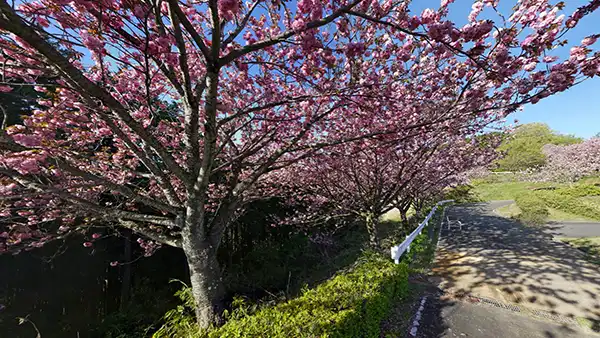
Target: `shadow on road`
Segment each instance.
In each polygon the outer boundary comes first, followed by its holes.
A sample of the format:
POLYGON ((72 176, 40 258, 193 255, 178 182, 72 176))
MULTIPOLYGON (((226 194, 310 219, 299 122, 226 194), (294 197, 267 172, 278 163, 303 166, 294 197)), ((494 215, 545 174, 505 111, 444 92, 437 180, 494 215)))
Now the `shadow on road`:
MULTIPOLYGON (((550 235, 538 229, 524 226, 515 221, 497 216, 492 211, 494 205, 484 204, 460 205, 448 210, 447 215, 450 220, 459 220, 464 224, 461 231, 455 227, 443 229, 435 268, 433 270, 436 280, 445 291, 457 296, 468 295, 477 295, 507 303, 516 303, 552 320, 563 318, 572 320, 589 327, 594 331, 600 332, 600 273, 598 267, 584 261, 580 252, 562 243, 553 241, 550 235)), ((553 337, 552 332, 548 332, 547 337, 553 337)), ((443 310, 444 304, 438 307, 443 310)))

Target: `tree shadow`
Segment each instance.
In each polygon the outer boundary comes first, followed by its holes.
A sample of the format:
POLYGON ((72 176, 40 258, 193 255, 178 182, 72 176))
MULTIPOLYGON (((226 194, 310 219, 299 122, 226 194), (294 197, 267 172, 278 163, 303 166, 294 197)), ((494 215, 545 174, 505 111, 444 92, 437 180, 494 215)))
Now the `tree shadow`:
POLYGON ((437 263, 433 270, 435 279, 445 291, 457 295, 477 295, 509 303, 514 303, 532 310, 580 322, 584 320, 593 331, 600 332, 600 280, 600 270, 583 259, 581 253, 567 245, 552 240, 552 235, 540 228, 527 227, 513 220, 500 217, 494 214, 488 204, 479 203, 455 206, 449 209, 446 214, 450 220, 459 220, 464 224, 462 228, 444 226, 439 247, 437 263))

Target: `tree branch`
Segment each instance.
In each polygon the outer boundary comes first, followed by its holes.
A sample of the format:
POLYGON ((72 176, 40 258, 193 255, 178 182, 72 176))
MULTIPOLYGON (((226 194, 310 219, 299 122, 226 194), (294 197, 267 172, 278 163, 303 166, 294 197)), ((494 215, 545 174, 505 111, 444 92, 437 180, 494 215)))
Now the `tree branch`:
POLYGON ((170 6, 172 10, 198 47, 207 61, 211 61, 211 56, 210 51, 204 42, 203 39, 196 30, 193 25, 188 19, 184 12, 183 12, 179 6, 179 0, 168 0, 170 6))
POLYGON ((297 30, 289 30, 271 39, 260 41, 232 51, 218 60, 220 65, 225 65, 242 56, 247 54, 276 44, 282 42, 291 37, 308 30, 321 27, 332 22, 349 11, 363 0, 355 0, 345 6, 340 8, 327 17, 307 23, 303 29, 297 30))
MULTIPOLYGON (((147 144, 151 147, 172 172, 184 182, 189 182, 187 173, 180 167, 175 160, 159 142, 150 135, 139 123, 134 120, 120 102, 115 99, 110 93, 90 80, 65 57, 46 41, 31 27, 22 20, 6 2, 2 1, 0 4, 0 28, 8 31, 14 34, 33 47, 38 51, 55 67, 62 73, 66 80, 76 85, 80 94, 84 93, 99 100, 109 108, 133 131, 147 144)), ((100 117, 110 118, 100 110, 99 112, 100 117)))
POLYGON ((29 177, 21 174, 14 170, 4 168, 0 168, 0 173, 11 178, 26 188, 37 192, 50 193, 68 202, 81 208, 86 211, 92 212, 101 218, 112 220, 122 219, 145 222, 170 227, 174 227, 178 225, 171 219, 166 217, 142 214, 128 211, 105 208, 87 200, 72 194, 66 191, 43 185, 29 177))
POLYGON ((137 233, 139 233, 153 240, 170 246, 175 247, 182 248, 182 243, 181 238, 171 236, 161 233, 148 231, 147 229, 137 223, 133 221, 123 219, 119 219, 118 222, 121 226, 129 229, 137 233))

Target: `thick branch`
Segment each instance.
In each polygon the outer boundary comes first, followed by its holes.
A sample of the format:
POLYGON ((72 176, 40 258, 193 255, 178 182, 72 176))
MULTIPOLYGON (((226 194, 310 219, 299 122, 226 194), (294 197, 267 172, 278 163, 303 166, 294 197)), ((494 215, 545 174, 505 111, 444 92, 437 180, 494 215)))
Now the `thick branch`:
POLYGON ((184 98, 186 103, 184 109, 184 125, 185 133, 184 142, 187 155, 188 153, 187 163, 188 171, 194 173, 199 155, 199 114, 197 101, 200 99, 195 96, 192 87, 187 54, 185 43, 180 26, 179 18, 174 14, 179 9, 178 5, 170 1, 170 18, 172 22, 177 47, 179 51, 179 62, 184 82, 184 98))
POLYGON ((170 246, 175 247, 182 248, 182 243, 180 238, 167 235, 163 233, 159 233, 150 231, 139 224, 133 221, 123 219, 119 219, 118 222, 122 227, 127 228, 137 233, 139 233, 153 240, 170 246))
MULTIPOLYGON (((164 147, 145 130, 142 125, 134 120, 120 102, 115 99, 110 93, 90 80, 54 47, 37 34, 35 30, 23 21, 6 2, 0 2, 0 28, 8 31, 14 34, 33 47, 45 57, 55 67, 62 73, 66 80, 70 81, 78 87, 80 94, 84 93, 99 100, 115 113, 121 120, 147 144, 151 147, 172 172, 182 180, 188 183, 188 177, 186 173, 177 163, 164 147)), ((99 112, 100 117, 106 117, 107 113, 99 112)))
POLYGON ((14 170, 2 168, 0 168, 0 173, 11 178, 26 188, 35 191, 43 193, 49 193, 86 211, 91 212, 104 219, 112 220, 123 219, 150 223, 170 227, 175 227, 176 223, 170 218, 158 216, 142 214, 128 211, 106 208, 63 190, 43 185, 36 181, 30 177, 21 174, 14 170))
POLYGON ((168 0, 170 7, 173 12, 177 17, 186 30, 190 35, 192 39, 200 49, 203 55, 207 60, 211 60, 210 52, 203 39, 193 25, 188 19, 184 12, 183 12, 179 6, 179 0, 168 0))
POLYGON ((260 41, 256 43, 248 45, 242 48, 234 50, 220 59, 219 62, 220 65, 225 65, 240 57, 249 53, 269 47, 282 42, 291 37, 306 31, 324 26, 332 22, 336 19, 345 14, 353 8, 363 0, 354 0, 349 4, 340 8, 330 15, 318 20, 312 21, 306 24, 306 25, 303 29, 287 31, 271 39, 260 41))

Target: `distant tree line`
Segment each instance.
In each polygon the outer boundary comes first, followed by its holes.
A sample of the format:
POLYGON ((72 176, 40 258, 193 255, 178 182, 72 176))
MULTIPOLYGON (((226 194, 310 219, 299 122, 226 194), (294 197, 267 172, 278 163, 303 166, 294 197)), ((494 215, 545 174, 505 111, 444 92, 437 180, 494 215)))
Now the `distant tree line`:
POLYGON ((494 170, 499 171, 520 171, 530 169, 540 168, 546 164, 547 160, 546 154, 542 150, 545 145, 566 145, 577 144, 583 142, 582 138, 571 135, 561 134, 553 130, 546 123, 531 123, 518 126, 512 133, 504 135, 504 139, 498 149, 501 154, 501 158, 496 161, 494 170))

